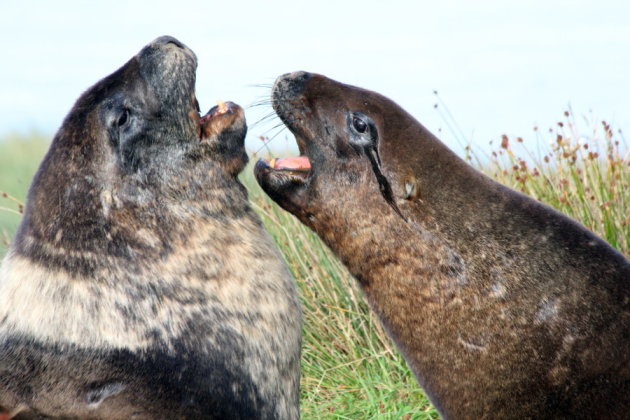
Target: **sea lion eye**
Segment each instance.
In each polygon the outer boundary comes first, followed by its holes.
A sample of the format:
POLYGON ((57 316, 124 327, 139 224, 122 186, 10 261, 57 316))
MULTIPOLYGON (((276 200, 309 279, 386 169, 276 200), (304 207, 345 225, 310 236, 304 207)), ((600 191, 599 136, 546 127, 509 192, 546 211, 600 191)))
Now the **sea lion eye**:
POLYGON ((359 111, 352 111, 347 114, 346 121, 346 128, 348 136, 348 140, 351 145, 360 147, 361 148, 370 145, 376 144, 378 137, 378 133, 377 128, 373 120, 367 115, 359 111))
POLYGON ((118 127, 122 127, 123 126, 128 122, 129 118, 129 111, 126 109, 125 109, 119 118, 117 123, 118 127))
POLYGON ((360 118, 356 116, 354 116, 352 123, 354 128, 357 132, 362 134, 366 132, 368 127, 368 124, 360 118))

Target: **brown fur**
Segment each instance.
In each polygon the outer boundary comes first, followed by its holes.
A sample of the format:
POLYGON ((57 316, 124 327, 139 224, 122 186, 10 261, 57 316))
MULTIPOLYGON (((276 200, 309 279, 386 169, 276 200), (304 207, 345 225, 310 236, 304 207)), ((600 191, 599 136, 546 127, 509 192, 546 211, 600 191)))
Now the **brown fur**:
POLYGON ((301 153, 309 157, 312 167, 310 174, 270 168, 263 160, 257 163, 256 175, 263 189, 279 204, 299 218, 323 239, 356 276, 371 306, 382 321, 435 406, 445 418, 628 418, 630 407, 630 261, 584 227, 547 206, 495 182, 466 164, 395 103, 376 93, 336 82, 319 75, 300 72, 279 77, 273 89, 273 106, 280 117, 296 136, 301 153), (361 134, 351 125, 355 114, 372 124, 368 134, 361 134))

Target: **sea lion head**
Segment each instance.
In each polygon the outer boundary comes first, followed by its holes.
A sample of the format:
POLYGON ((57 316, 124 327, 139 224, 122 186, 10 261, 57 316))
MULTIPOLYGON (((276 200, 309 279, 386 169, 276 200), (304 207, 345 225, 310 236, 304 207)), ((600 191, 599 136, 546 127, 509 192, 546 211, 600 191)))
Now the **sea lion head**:
POLYGON ((122 171, 126 173, 146 171, 147 167, 174 164, 182 154, 199 154, 220 164, 226 163, 222 153, 229 153, 236 149, 242 153, 243 134, 246 129, 242 111, 232 103, 212 108, 206 116, 201 119, 195 92, 197 59, 193 51, 173 37, 163 36, 151 42, 121 68, 95 85, 80 97, 66 118, 54 141, 53 149, 81 150, 81 156, 71 155, 66 164, 78 164, 82 157, 86 160, 94 160, 93 150, 105 154, 110 153, 122 171))
POLYGON ((416 137, 411 131, 417 130, 419 126, 415 120, 394 102, 375 92, 340 83, 321 75, 303 72, 297 72, 279 76, 272 89, 272 102, 274 109, 280 118, 295 136, 301 154, 300 158, 288 158, 269 161, 259 160, 255 169, 257 180, 268 195, 284 208, 305 221, 321 211, 318 207, 321 202, 339 198, 342 203, 353 198, 355 203, 369 201, 371 211, 393 212, 402 218, 397 202, 401 198, 416 198, 418 191, 415 178, 400 168, 401 155, 411 158, 413 154, 404 151, 416 147, 409 139, 416 137))
POLYGON ((90 88, 78 99, 56 134, 31 186, 22 223, 14 242, 14 252, 51 263, 51 254, 58 255, 59 262, 71 271, 76 271, 73 255, 81 260, 79 267, 93 266, 90 260, 105 262, 106 258, 95 258, 97 254, 136 258, 147 243, 160 244, 164 253, 168 247, 168 230, 162 227, 176 225, 168 214, 193 214, 186 206, 191 203, 207 201, 212 206, 211 191, 236 183, 236 177, 248 160, 243 146, 246 128, 243 110, 234 103, 221 103, 201 118, 195 91, 197 59, 193 51, 173 37, 163 36, 151 42, 119 69, 90 88), (152 230, 150 241, 142 241, 138 232, 152 230))

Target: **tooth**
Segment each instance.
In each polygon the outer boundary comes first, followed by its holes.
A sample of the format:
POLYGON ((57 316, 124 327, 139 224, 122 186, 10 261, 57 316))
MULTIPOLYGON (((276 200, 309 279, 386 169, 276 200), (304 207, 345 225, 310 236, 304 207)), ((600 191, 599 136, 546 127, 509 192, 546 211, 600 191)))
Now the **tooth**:
POLYGON ((226 112, 227 112, 228 108, 225 102, 221 101, 222 100, 217 100, 218 110, 219 113, 222 114, 226 112))
POLYGON ((276 158, 272 158, 269 162, 269 165, 271 169, 275 168, 276 160, 276 158))

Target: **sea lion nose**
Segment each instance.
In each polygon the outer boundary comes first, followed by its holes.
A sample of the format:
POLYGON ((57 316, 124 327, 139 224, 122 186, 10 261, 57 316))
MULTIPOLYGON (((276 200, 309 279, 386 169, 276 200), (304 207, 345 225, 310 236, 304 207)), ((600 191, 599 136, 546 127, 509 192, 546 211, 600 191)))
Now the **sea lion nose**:
POLYGON ((188 47, 184 44, 175 38, 171 36, 166 35, 156 38, 152 43, 151 41, 151 45, 156 46, 166 45, 169 44, 173 44, 178 47, 182 49, 188 49, 188 47))
POLYGON ((171 36, 165 35, 157 38, 150 42, 139 54, 140 61, 146 61, 153 63, 154 60, 178 60, 184 57, 190 57, 196 68, 197 58, 194 52, 188 47, 177 39, 171 36), (154 53, 160 51, 159 55, 154 53))
POLYGON ((314 76, 312 74, 304 71, 297 71, 295 72, 289 73, 279 76, 276 81, 274 86, 274 90, 276 90, 291 93, 295 95, 299 94, 306 86, 306 82, 314 76))

